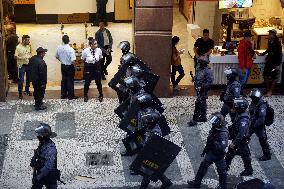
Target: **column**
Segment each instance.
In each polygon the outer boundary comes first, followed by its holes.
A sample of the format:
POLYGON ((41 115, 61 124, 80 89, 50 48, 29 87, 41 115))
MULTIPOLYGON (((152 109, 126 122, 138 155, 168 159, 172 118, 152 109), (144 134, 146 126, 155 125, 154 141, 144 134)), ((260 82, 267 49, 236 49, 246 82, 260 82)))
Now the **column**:
POLYGON ((159 75, 160 79, 158 83, 154 92, 158 97, 171 97, 170 84, 170 74, 171 54, 172 50, 171 45, 172 32, 173 20, 173 0, 136 0, 134 4, 135 11, 134 14, 134 47, 136 55, 150 66, 155 74, 159 75))

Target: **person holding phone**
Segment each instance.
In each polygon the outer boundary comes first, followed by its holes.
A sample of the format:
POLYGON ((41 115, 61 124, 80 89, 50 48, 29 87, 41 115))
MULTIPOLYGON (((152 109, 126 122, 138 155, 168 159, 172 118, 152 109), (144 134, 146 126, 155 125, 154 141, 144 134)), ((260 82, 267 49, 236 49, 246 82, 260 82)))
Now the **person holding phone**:
POLYGON ((180 90, 180 87, 178 85, 181 80, 185 75, 183 67, 181 63, 181 59, 180 55, 184 53, 185 51, 185 49, 180 50, 178 51, 176 47, 180 39, 178 36, 174 36, 172 39, 172 59, 171 63, 172 65, 171 80, 173 87, 174 90, 180 90), (176 79, 176 72, 180 73, 179 74, 179 75, 176 79))

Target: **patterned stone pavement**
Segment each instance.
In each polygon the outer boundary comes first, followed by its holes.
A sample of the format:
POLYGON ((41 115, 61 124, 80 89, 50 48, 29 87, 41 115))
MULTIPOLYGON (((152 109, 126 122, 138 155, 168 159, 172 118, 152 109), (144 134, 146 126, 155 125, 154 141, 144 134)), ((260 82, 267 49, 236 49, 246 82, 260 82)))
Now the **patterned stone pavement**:
MULTIPOLYGON (((29 162, 38 143, 33 131, 38 122, 47 122, 58 133, 58 137, 54 139, 58 149, 58 166, 62 173, 62 178, 67 184, 58 187, 64 189, 129 188, 138 188, 141 176, 130 176, 128 168, 134 157, 121 157, 120 152, 124 150, 121 140, 126 136, 124 132, 117 128, 119 120, 112 110, 118 105, 117 99, 105 99, 102 104, 94 99, 85 104, 82 99, 72 101, 62 100, 48 100, 46 103, 48 107, 47 111, 37 112, 33 111, 33 101, 12 101, 0 104, 0 189, 26 189, 31 187, 32 170, 29 166, 29 162)), ((195 174, 202 159, 199 154, 202 152, 207 135, 210 129, 210 123, 199 124, 198 127, 190 128, 186 126, 186 122, 190 120, 193 111, 194 97, 177 97, 161 100, 167 108, 165 114, 173 131, 167 138, 182 147, 182 150, 165 174, 174 182, 173 189, 186 188, 186 181, 194 178, 195 174)), ((266 100, 276 109, 276 123, 268 129, 269 142, 273 152, 273 160, 266 162, 258 162, 256 158, 262 154, 257 138, 253 137, 250 143, 252 153, 254 173, 253 177, 260 178, 275 184, 277 189, 284 189, 284 141, 283 136, 284 132, 283 111, 284 97, 276 96, 266 100)), ((238 175, 243 168, 240 157, 233 160, 229 181, 231 186, 242 179, 249 179, 252 177, 239 178, 238 175)), ((203 182, 203 188, 215 188, 218 183, 216 168, 212 166, 203 182)), ((217 96, 211 96, 208 101, 209 114, 219 110, 221 106, 217 96)), ((152 188, 158 187, 161 183, 151 183, 152 188)))

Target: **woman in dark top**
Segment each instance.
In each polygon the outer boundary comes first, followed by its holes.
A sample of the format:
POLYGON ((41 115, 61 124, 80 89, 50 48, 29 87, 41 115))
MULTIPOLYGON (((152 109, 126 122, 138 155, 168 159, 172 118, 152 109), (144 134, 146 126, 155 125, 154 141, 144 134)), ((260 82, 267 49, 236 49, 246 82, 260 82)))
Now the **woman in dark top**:
POLYGON ((172 39, 172 59, 171 63, 172 65, 171 80, 174 90, 178 90, 180 89, 178 85, 181 80, 185 75, 183 67, 181 64, 181 60, 180 55, 183 54, 184 50, 185 49, 183 49, 179 51, 177 50, 176 46, 180 40, 179 37, 175 36, 172 39), (179 74, 180 75, 176 78, 175 79, 176 73, 177 71, 179 74))

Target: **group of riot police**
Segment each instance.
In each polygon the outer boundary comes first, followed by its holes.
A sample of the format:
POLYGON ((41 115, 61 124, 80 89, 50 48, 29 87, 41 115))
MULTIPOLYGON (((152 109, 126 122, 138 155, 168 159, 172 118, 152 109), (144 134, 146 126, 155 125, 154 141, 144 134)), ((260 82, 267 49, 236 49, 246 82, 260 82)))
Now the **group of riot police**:
MULTIPOLYGON (((223 103, 221 111, 213 114, 210 120, 212 127, 209 133, 205 147, 201 156, 204 158, 193 181, 188 181, 189 188, 200 188, 202 180, 206 173, 209 166, 214 163, 216 165, 219 178, 219 189, 226 189, 227 171, 229 171, 232 160, 236 155, 240 155, 244 165, 244 171, 240 172, 240 176, 249 176, 253 174, 253 170, 251 162, 251 155, 249 145, 251 136, 255 133, 259 140, 263 152, 263 156, 259 158, 259 161, 266 161, 271 159, 271 154, 269 144, 267 139, 266 126, 270 126, 273 122, 274 116, 274 110, 270 107, 268 103, 263 100, 262 93, 259 89, 254 89, 250 92, 251 104, 249 104, 248 100, 241 96, 241 85, 239 81, 239 70, 235 68, 227 68, 224 72, 227 78, 227 84, 224 91, 220 94, 220 99, 223 103), (228 123, 224 120, 229 113, 232 125, 226 126, 228 123), (229 144, 229 140, 231 140, 230 146, 229 144), (226 152, 227 147, 228 147, 228 151, 226 152)), ((188 123, 189 126, 193 126, 197 124, 197 122, 206 122, 206 105, 207 93, 213 80, 212 71, 205 66, 201 66, 204 67, 193 79, 197 94, 197 98, 195 104, 195 109, 192 121, 188 123)), ((199 64, 207 65, 203 61, 199 64)))
MULTIPOLYGON (((162 102, 152 93, 160 77, 151 72, 151 68, 131 52, 129 42, 125 41, 120 43, 120 47, 122 54, 118 71, 108 85, 117 92, 119 102, 119 106, 114 110, 120 119, 118 127, 125 132, 125 137, 122 141, 125 147, 125 151, 120 155, 133 157, 133 162, 130 166, 130 174, 143 176, 140 187, 140 189, 146 189, 151 181, 157 182, 159 179, 162 183, 161 189, 165 189, 170 187, 173 183, 163 174, 170 165, 178 154, 181 148, 173 143, 164 138, 171 132, 165 116, 163 114, 165 109, 162 102)), ((244 171, 240 172, 240 176, 249 176, 253 174, 253 169, 251 163, 251 155, 249 145, 250 137, 255 133, 259 139, 263 152, 263 156, 258 159, 261 161, 266 161, 271 159, 271 154, 269 145, 267 140, 266 127, 272 124, 274 113, 272 108, 262 98, 262 92, 258 89, 253 89, 250 94, 251 104, 241 95, 241 86, 238 77, 239 70, 233 68, 228 68, 223 72, 226 74, 228 82, 224 91, 219 97, 223 104, 220 112, 217 112, 212 115, 210 121, 212 128, 209 133, 205 147, 201 155, 204 158, 193 181, 188 181, 189 188, 200 188, 203 179, 210 165, 215 163, 219 177, 219 189, 227 189, 227 174, 232 160, 236 155, 240 155, 244 164, 244 171), (228 126, 225 120, 227 114, 229 114, 231 119, 232 125, 228 126), (229 139, 231 142, 229 146, 229 139)), ((31 161, 31 165, 34 169, 33 184, 33 189, 39 189, 45 186, 50 189, 57 189, 57 181, 60 181, 60 172, 57 168, 57 152, 55 144, 50 138, 56 135, 47 124, 41 123, 35 130, 40 143, 31 161)), ((213 74, 206 61, 199 61, 200 68, 194 77, 192 73, 191 74, 197 94, 193 119, 187 124, 190 126, 196 126, 198 122, 207 122, 207 108, 206 101, 208 97, 208 92, 213 82, 213 74)))
POLYGON ((172 185, 172 182, 161 171, 156 179, 152 179, 153 175, 149 174, 151 169, 158 169, 159 163, 148 158, 140 158, 144 155, 149 155, 142 151, 148 151, 151 141, 154 138, 164 141, 163 137, 170 133, 170 129, 163 113, 164 112, 164 108, 161 102, 153 93, 153 91, 160 77, 151 72, 151 68, 133 54, 129 52, 130 48, 129 42, 125 41, 120 43, 120 48, 122 52, 122 55, 119 68, 113 79, 109 82, 109 86, 116 91, 118 96, 120 105, 114 110, 121 120, 119 124, 119 128, 126 132, 126 136, 122 141, 125 147, 126 151, 122 153, 122 156, 131 156, 135 159, 130 167, 130 173, 133 175, 142 175, 143 179, 141 183, 140 189, 146 189, 151 181, 161 180, 162 184, 161 188, 165 189, 172 185), (137 164, 139 164, 139 159, 141 159, 140 163, 144 164, 144 169, 150 169, 147 171, 142 171, 137 164))

